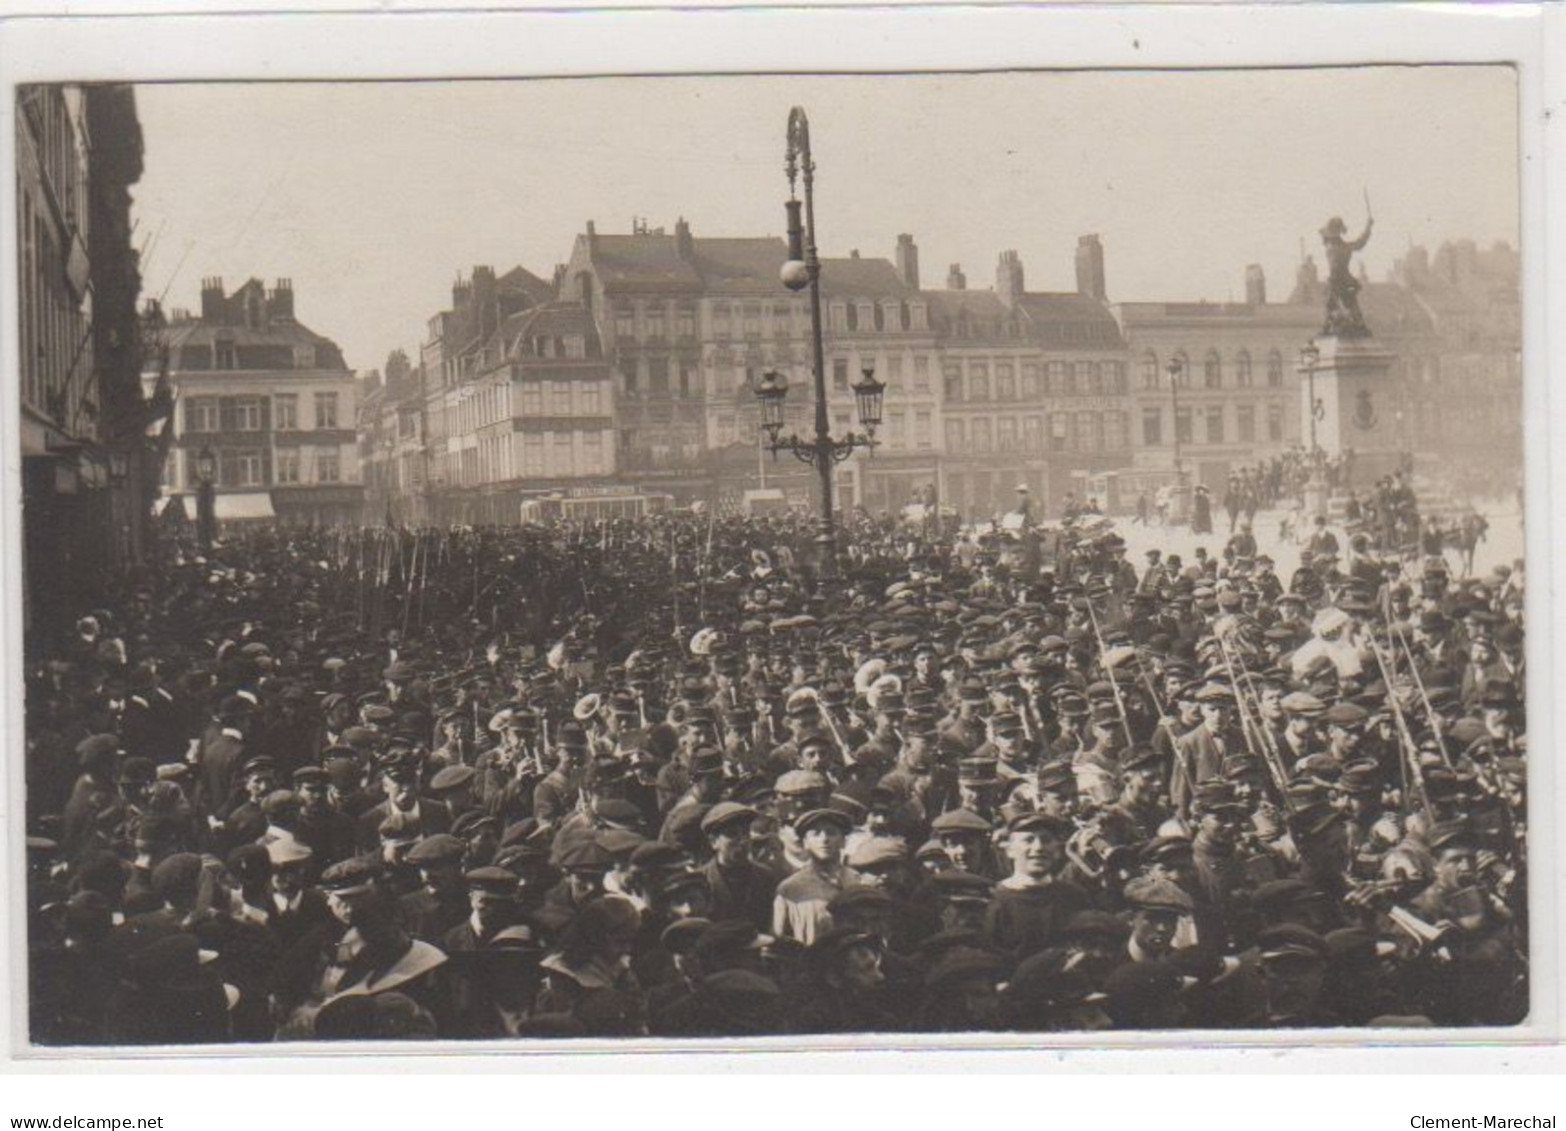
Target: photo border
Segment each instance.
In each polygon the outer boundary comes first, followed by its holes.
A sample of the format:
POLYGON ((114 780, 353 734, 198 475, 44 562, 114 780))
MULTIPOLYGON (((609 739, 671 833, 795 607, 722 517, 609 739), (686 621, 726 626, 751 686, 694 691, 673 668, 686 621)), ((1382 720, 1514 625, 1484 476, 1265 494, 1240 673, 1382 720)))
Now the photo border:
MULTIPOLYGON (((1470 1052, 1561 1041, 1560 827, 1565 805, 1554 764, 1558 718, 1552 689, 1556 640, 1566 639, 1566 609, 1552 599, 1566 581, 1549 529, 1563 483, 1548 448, 1566 444, 1566 424, 1545 377, 1562 372, 1562 344, 1547 334, 1548 324, 1566 325, 1559 275, 1566 246, 1566 211, 1559 115, 1566 112, 1564 11, 1532 5, 1402 7, 1389 4, 1059 7, 918 5, 899 8, 593 8, 493 12, 368 8, 285 14, 194 14, 187 3, 177 14, 10 18, 0 24, 0 88, 12 106, 18 84, 49 81, 358 81, 731 74, 872 74, 1114 69, 1132 70, 1503 63, 1517 68, 1522 261, 1526 560, 1533 582, 1528 594, 1529 825, 1532 1012, 1526 1025, 1512 1028, 1071 1034, 953 1034, 688 1040, 650 1038, 521 1042, 299 1043, 167 1049, 43 1048, 26 1043, 26 926, 21 914, 23 731, 21 680, 7 678, 4 689, 6 772, 0 790, 5 867, 0 878, 0 937, 8 940, 8 994, 0 995, 0 1026, 14 1055, 32 1064, 223 1059, 292 1068, 391 1056, 462 1062, 521 1057, 529 1061, 694 1053, 808 1055, 819 1052, 1050 1051, 1068 1062, 1148 1049, 1212 1055, 1249 1051, 1273 1063, 1279 1049, 1352 1050, 1357 1056, 1442 1047, 1470 1052)), ((19 399, 11 395, 0 413, 5 495, 0 561, 5 672, 21 668, 19 399)), ((18 313, 15 287, 5 287, 0 324, 0 371, 15 380, 18 313)), ((0 258, 15 263, 15 183, 8 176, 1 187, 0 258)), ((0 126, 0 154, 14 159, 14 113, 0 126)))

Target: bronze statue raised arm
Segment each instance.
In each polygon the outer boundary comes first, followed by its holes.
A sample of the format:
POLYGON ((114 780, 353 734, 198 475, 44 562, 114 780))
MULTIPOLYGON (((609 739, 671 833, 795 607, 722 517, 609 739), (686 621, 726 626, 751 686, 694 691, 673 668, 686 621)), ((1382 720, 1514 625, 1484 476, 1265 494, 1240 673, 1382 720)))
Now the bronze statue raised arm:
POLYGON ((1367 221, 1362 234, 1352 242, 1343 238, 1348 228, 1340 217, 1331 218, 1320 231, 1329 268, 1327 303, 1323 334, 1347 338, 1369 336, 1370 332, 1364 321, 1357 296, 1362 284, 1350 272, 1350 263, 1353 252, 1364 249, 1371 235, 1373 220, 1367 210, 1367 221))

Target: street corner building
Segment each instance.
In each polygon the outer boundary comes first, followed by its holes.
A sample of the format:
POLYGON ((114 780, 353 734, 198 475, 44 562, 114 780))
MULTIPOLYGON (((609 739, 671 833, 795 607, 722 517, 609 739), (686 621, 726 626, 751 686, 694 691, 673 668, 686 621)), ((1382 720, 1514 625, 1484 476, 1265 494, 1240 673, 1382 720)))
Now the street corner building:
POLYGON ((361 521, 364 502, 358 432, 360 383, 334 342, 309 329, 296 318, 294 289, 290 279, 279 279, 270 287, 252 278, 228 294, 220 277, 202 280, 199 311, 149 309, 147 318, 156 323, 156 348, 145 361, 141 379, 147 393, 165 388, 175 404, 165 434, 157 514, 166 523, 198 520, 197 501, 205 479, 213 491, 214 520, 225 525, 273 521, 288 525, 329 525, 361 521))

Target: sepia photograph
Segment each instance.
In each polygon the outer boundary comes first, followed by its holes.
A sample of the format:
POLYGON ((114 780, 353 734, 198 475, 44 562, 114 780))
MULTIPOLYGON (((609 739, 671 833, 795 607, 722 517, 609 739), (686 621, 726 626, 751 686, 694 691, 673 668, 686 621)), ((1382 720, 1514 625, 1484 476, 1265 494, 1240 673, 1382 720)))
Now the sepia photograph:
POLYGON ((6 674, 24 705, 25 853, 12 886, 25 910, 26 979, 11 991, 34 1049, 279 1045, 291 1042, 498 1042, 963 1037, 1395 1034, 1521 1027, 1530 1017, 1523 300, 1518 71, 1475 64, 356 81, 31 83, 14 88, 17 325, 22 662, 6 674))

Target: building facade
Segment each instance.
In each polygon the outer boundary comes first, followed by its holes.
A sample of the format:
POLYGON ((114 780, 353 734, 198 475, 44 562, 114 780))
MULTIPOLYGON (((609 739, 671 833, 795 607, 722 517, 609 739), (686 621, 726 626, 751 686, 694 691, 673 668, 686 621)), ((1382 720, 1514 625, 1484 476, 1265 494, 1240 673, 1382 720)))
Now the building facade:
POLYGON ((1232 470, 1275 456, 1303 442, 1299 404, 1299 353, 1321 325, 1321 308, 1302 302, 1269 303, 1260 267, 1247 268, 1246 302, 1121 303, 1114 308, 1129 347, 1133 389, 1132 422, 1134 465, 1143 468, 1174 468, 1177 457, 1189 480, 1221 494, 1232 470), (1178 377, 1171 382, 1170 363, 1176 366, 1178 377))
POLYGON ((138 257, 130 242, 130 190, 142 173, 143 145, 132 88, 118 85, 21 87, 15 105, 18 260, 20 446, 22 458, 24 625, 30 641, 61 629, 92 604, 105 577, 144 561, 148 551, 146 509, 151 468, 145 436, 158 408, 144 401, 139 378, 142 338, 137 306, 140 283, 138 257))
POLYGON ((275 519, 284 523, 346 524, 363 518, 364 496, 357 429, 359 384, 335 343, 297 322, 291 281, 281 278, 270 291, 256 278, 227 295, 219 278, 203 281, 200 316, 172 311, 165 331, 169 380, 175 400, 171 455, 163 468, 162 493, 194 519, 202 452, 210 452, 215 466, 216 517, 220 523, 275 519))
POLYGON ((993 290, 969 291, 960 266, 950 268, 945 290, 925 293, 934 311, 940 364, 941 500, 967 518, 984 521, 1017 507, 1020 487, 1026 487, 1036 514, 1056 514, 1068 495, 1087 498, 1092 475, 1130 464, 1127 345, 1104 297, 1102 251, 1095 235, 1079 243, 1077 292, 1028 292, 1022 260, 1014 250, 1000 254, 993 290))

